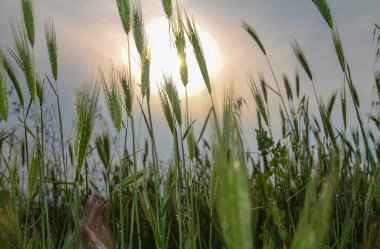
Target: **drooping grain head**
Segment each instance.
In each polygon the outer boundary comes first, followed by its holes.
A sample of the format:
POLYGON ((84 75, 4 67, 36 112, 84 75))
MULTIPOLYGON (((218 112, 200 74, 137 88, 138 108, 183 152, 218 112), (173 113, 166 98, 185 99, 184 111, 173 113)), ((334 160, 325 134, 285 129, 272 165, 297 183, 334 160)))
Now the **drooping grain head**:
POLYGON ((162 0, 162 4, 165 14, 165 16, 169 19, 171 18, 173 11, 172 4, 172 0, 162 0))
POLYGON ((24 106, 24 100, 22 90, 20 86, 19 82, 16 76, 16 74, 13 67, 6 57, 5 56, 2 50, 0 48, 0 62, 12 83, 15 89, 20 102, 20 106, 24 106))
POLYGON ((130 0, 116 0, 118 8, 119 15, 123 26, 123 28, 126 34, 128 35, 130 31, 131 27, 131 9, 130 0))
POLYGON ((312 1, 317 8, 324 19, 330 28, 331 29, 333 29, 334 26, 331 14, 330 9, 326 1, 327 0, 312 0, 312 1))
POLYGON ((134 84, 131 76, 129 71, 124 68, 120 68, 117 74, 118 80, 122 88, 123 92, 123 105, 125 110, 130 118, 132 115, 132 110, 134 94, 134 84))
POLYGON ((336 53, 337 56, 343 72, 346 70, 346 63, 345 59, 344 52, 340 38, 340 37, 337 31, 335 29, 332 33, 332 37, 336 53))
POLYGON ((267 85, 266 81, 263 74, 261 72, 259 75, 259 79, 262 93, 266 104, 267 103, 268 103, 267 85))
POLYGON ((23 15, 24 24, 26 29, 29 42, 32 47, 34 46, 35 38, 35 33, 34 20, 33 9, 31 0, 21 0, 22 11, 23 15))
POLYGON ((100 78, 106 100, 107 108, 111 117, 111 119, 117 132, 119 132, 122 126, 122 114, 120 98, 118 85, 117 72, 113 65, 111 65, 107 77, 104 73, 102 69, 99 69, 100 78))
POLYGON ((171 104, 173 112, 174 112, 176 120, 180 126, 182 123, 181 111, 181 107, 179 98, 178 91, 175 85, 171 76, 164 76, 164 86, 165 92, 171 104))
POLYGON ((292 100, 293 98, 292 90, 291 88, 289 79, 287 75, 286 74, 282 74, 282 78, 284 83, 285 88, 288 100, 292 100))
POLYGON ((36 76, 36 94, 39 101, 40 106, 42 107, 44 98, 44 93, 43 84, 39 78, 40 77, 36 76))
POLYGON ((55 80, 56 81, 57 81, 58 73, 58 69, 57 50, 57 46, 55 30, 53 21, 52 20, 50 21, 46 21, 45 24, 45 37, 46 43, 48 50, 49 57, 52 73, 55 80))
POLYGON ((172 134, 174 135, 175 119, 173 118, 172 111, 170 107, 170 103, 169 102, 168 97, 165 91, 165 87, 161 87, 159 90, 159 95, 161 104, 164 114, 166 120, 168 124, 168 126, 172 134))
POLYGON ((141 5, 139 0, 134 1, 133 10, 133 34, 135 42, 135 44, 139 53, 140 57, 143 57, 143 53, 146 46, 146 37, 144 29, 144 24, 143 20, 142 13, 141 5))
POLYGON ((297 59, 308 76, 311 81, 312 81, 313 77, 309 66, 305 56, 300 46, 296 40, 294 40, 291 44, 291 46, 293 50, 294 54, 295 54, 297 59))
POLYGON ((257 108, 259 112, 263 118, 267 126, 269 125, 269 120, 267 115, 265 106, 262 94, 261 93, 252 75, 250 75, 249 78, 249 86, 252 94, 256 103, 257 108))
POLYGON ((255 41, 264 55, 266 55, 266 51, 259 37, 254 28, 244 21, 242 21, 242 24, 241 24, 243 28, 255 41))
POLYGON ((148 48, 145 48, 143 54, 142 58, 141 75, 141 93, 143 97, 146 96, 147 96, 148 102, 150 98, 150 69, 151 57, 150 52, 148 48))
POLYGON ((194 21, 190 20, 191 19, 187 16, 186 15, 187 30, 186 28, 187 35, 192 45, 195 56, 199 67, 203 78, 207 88, 207 89, 210 95, 211 93, 211 84, 209 75, 205 58, 203 50, 199 36, 194 21))
POLYGON ((180 74, 183 85, 186 87, 188 83, 188 70, 186 56, 186 46, 185 33, 184 26, 181 13, 178 9, 177 18, 173 21, 171 22, 171 26, 172 32, 174 36, 174 43, 176 47, 178 56, 180 60, 180 74))
POLYGON ((30 95, 33 100, 35 99, 36 92, 36 75, 33 55, 29 46, 27 38, 25 28, 19 23, 15 25, 12 25, 12 30, 14 42, 15 50, 16 51, 10 50, 10 53, 25 76, 28 89, 30 95))
POLYGON ((75 96, 75 106, 76 114, 75 127, 74 150, 74 155, 76 163, 77 169, 80 172, 82 166, 86 155, 86 151, 90 140, 94 125, 96 115, 96 111, 98 104, 99 89, 99 85, 97 83, 89 90, 82 90, 77 92, 75 96))
POLYGON ((110 140, 108 132, 103 132, 102 135, 97 135, 95 139, 95 146, 98 153, 100 159, 106 171, 110 168, 111 160, 111 153, 110 140))

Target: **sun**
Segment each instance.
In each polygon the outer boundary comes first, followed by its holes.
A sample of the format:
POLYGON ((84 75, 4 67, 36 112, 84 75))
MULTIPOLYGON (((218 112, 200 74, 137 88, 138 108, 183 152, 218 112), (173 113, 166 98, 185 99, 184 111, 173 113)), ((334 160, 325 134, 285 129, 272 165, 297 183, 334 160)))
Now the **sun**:
MULTIPOLYGON (((151 54, 150 83, 152 93, 155 94, 158 92, 158 87, 162 84, 164 75, 171 75, 177 87, 180 96, 184 96, 185 92, 185 88, 182 83, 179 71, 180 65, 180 61, 173 43, 170 39, 169 29, 169 25, 168 21, 165 17, 161 17, 154 20, 147 25, 146 26, 146 33, 148 37, 148 42, 151 54)), ((217 74, 222 62, 221 57, 219 53, 217 44, 208 32, 197 25, 197 28, 203 49, 210 77, 212 78, 217 74)), ((190 43, 187 39, 186 51, 189 80, 187 87, 188 94, 191 95, 198 94, 206 89, 204 82, 190 43)), ((136 75, 140 75, 140 64, 137 51, 134 48, 131 52, 131 64, 132 72, 136 75)), ((123 48, 121 55, 124 63, 126 64, 128 59, 128 52, 126 48, 123 48)))

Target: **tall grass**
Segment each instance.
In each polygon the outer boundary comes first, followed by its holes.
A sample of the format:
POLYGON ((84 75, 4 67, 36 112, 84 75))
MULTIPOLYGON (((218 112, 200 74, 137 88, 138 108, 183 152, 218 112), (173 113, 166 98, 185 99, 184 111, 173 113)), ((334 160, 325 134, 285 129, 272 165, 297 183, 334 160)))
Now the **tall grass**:
POLYGON ((60 96, 58 45, 53 21, 48 20, 45 25, 45 41, 50 63, 50 73, 39 73, 34 58, 35 32, 32 0, 19 0, 23 19, 13 24, 13 48, 0 51, 0 121, 3 129, 0 133, 0 248, 273 248, 379 248, 380 211, 379 130, 380 77, 378 67, 380 27, 376 24, 374 29, 375 55, 374 113, 367 118, 372 125, 365 125, 358 94, 344 50, 343 43, 336 28, 327 2, 323 0, 312 1, 327 24, 344 78, 342 89, 327 99, 319 95, 306 55, 295 40, 290 46, 313 87, 313 99, 301 90, 303 85, 297 69, 294 79, 283 73, 281 85, 272 66, 268 51, 253 26, 242 20, 242 31, 251 37, 267 60, 272 80, 268 80, 263 74, 248 74, 248 80, 257 115, 257 128, 254 132, 256 149, 253 153, 248 151, 249 136, 242 131, 241 110, 244 106, 243 100, 234 96, 232 88, 225 88, 222 111, 218 112, 214 102, 213 78, 208 69, 195 21, 186 14, 177 3, 167 0, 162 1, 163 12, 169 20, 170 35, 181 63, 179 74, 186 91, 185 101, 180 97, 173 78, 167 74, 159 87, 158 97, 170 136, 172 158, 166 162, 160 160, 157 150, 162 141, 156 141, 157 130, 153 114, 150 75, 152 56, 145 31, 143 11, 139 1, 120 0, 116 1, 123 30, 127 36, 128 50, 128 68, 112 65, 107 69, 99 67, 99 75, 89 89, 83 88, 75 93, 74 107, 76 115, 73 136, 67 136, 63 123, 60 96), (191 119, 191 105, 186 94, 189 81, 186 46, 192 47, 210 99, 210 108, 204 119, 199 134, 193 127, 196 121, 191 119), (58 124, 58 133, 53 142, 47 138, 55 129, 50 127, 47 115, 50 104, 44 98, 47 90, 51 90, 55 97, 54 108, 58 124), (102 114, 97 110, 101 86, 112 130, 106 127, 101 131, 95 129, 97 121, 102 114), (137 50, 142 74, 132 78, 131 62, 131 41, 137 50), (339 98, 344 127, 336 126, 331 119, 339 98), (347 128, 347 114, 350 110, 349 95, 358 127, 349 132, 347 128), (273 116, 280 116, 282 136, 273 137, 273 116), (269 92, 281 102, 280 111, 268 113, 273 101, 269 92), (144 144, 140 146, 138 129, 146 129, 149 135, 144 144), (208 127, 215 130, 214 139, 207 140, 205 134, 208 127), (317 102, 319 118, 309 108, 312 100, 317 102), (18 102, 19 110, 13 112, 11 102, 18 102), (135 126, 139 116, 144 125, 135 126), (51 153, 50 149, 58 144, 60 148, 51 153), (48 82, 51 88, 44 88, 43 82, 48 82), (27 172, 26 180, 20 172, 27 172))

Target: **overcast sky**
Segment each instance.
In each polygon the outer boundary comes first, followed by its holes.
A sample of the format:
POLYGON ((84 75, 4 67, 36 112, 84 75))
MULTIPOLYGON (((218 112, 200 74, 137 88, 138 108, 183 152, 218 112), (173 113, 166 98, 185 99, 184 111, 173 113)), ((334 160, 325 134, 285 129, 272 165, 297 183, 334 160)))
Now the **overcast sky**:
MULTIPOLYGON (((277 76, 281 78, 281 73, 287 73, 292 80, 295 69, 300 69, 303 92, 311 94, 310 83, 298 64, 289 45, 291 40, 296 39, 304 50, 314 76, 317 90, 326 99, 336 90, 341 90, 343 83, 343 78, 330 36, 330 31, 311 1, 281 0, 264 1, 244 0, 188 0, 180 1, 189 15, 193 16, 197 25, 211 36, 215 42, 220 58, 218 69, 211 77, 215 89, 224 89, 225 84, 229 84, 234 88, 235 96, 245 98, 251 108, 243 113, 243 121, 246 127, 246 139, 250 144, 255 138, 252 127, 256 126, 254 110, 254 104, 247 85, 248 73, 256 74, 263 72, 270 85, 274 83, 265 60, 256 45, 240 26, 242 19, 251 24, 256 30, 265 46, 277 76)), ((65 132, 69 132, 74 117, 72 104, 74 93, 85 81, 96 78, 98 65, 105 66, 112 60, 117 64, 123 64, 122 52, 125 48, 127 39, 122 29, 115 1, 107 0, 34 0, 36 32, 36 41, 35 56, 40 74, 49 73, 49 62, 44 40, 43 29, 44 20, 51 17, 55 23, 58 44, 59 84, 63 101, 63 116, 67 123, 65 132)), ((374 50, 372 46, 374 23, 380 23, 380 0, 330 0, 329 3, 335 24, 340 34, 348 61, 351 67, 354 81, 358 89, 362 102, 361 108, 364 115, 371 111, 371 102, 375 97, 372 89, 374 84, 373 75, 374 50)), ((0 0, 0 47, 10 46, 12 39, 10 25, 11 21, 19 17, 19 1, 11 0, 0 0)), ((198 128, 206 117, 209 103, 205 93, 190 96, 192 118, 197 119, 198 128)), ((170 140, 164 139, 170 134, 162 118, 160 106, 154 96, 155 109, 154 116, 158 138, 162 145, 160 149, 161 153, 168 154, 164 148, 171 145, 170 140)), ((144 21, 147 25, 164 16, 160 0, 142 0, 144 21)), ((277 101, 273 101, 272 109, 278 109, 277 101)), ((340 113, 337 107, 336 119, 339 124, 340 113)), ((108 116, 102 103, 103 116, 108 116)), ((54 104, 53 100, 48 98, 47 102, 54 104)), ((279 119, 274 115, 273 120, 279 119)))

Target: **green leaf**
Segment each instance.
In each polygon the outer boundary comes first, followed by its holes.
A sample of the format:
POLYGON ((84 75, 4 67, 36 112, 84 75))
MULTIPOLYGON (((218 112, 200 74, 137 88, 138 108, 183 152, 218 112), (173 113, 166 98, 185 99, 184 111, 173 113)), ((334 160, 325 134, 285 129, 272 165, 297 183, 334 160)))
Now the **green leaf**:
POLYGON ((37 179, 39 170, 39 158, 38 153, 36 150, 32 155, 31 162, 28 171, 28 192, 29 198, 32 198, 35 192, 36 187, 37 183, 37 179))
POLYGON ((8 108, 9 110, 8 103, 8 90, 7 83, 4 77, 3 72, 0 68, 0 114, 3 119, 7 121, 8 119, 8 108))
POLYGON ((199 142, 203 136, 204 133, 208 123, 210 117, 214 109, 214 107, 211 107, 209 111, 205 121, 202 127, 202 128, 201 132, 197 141, 198 144, 199 142))

